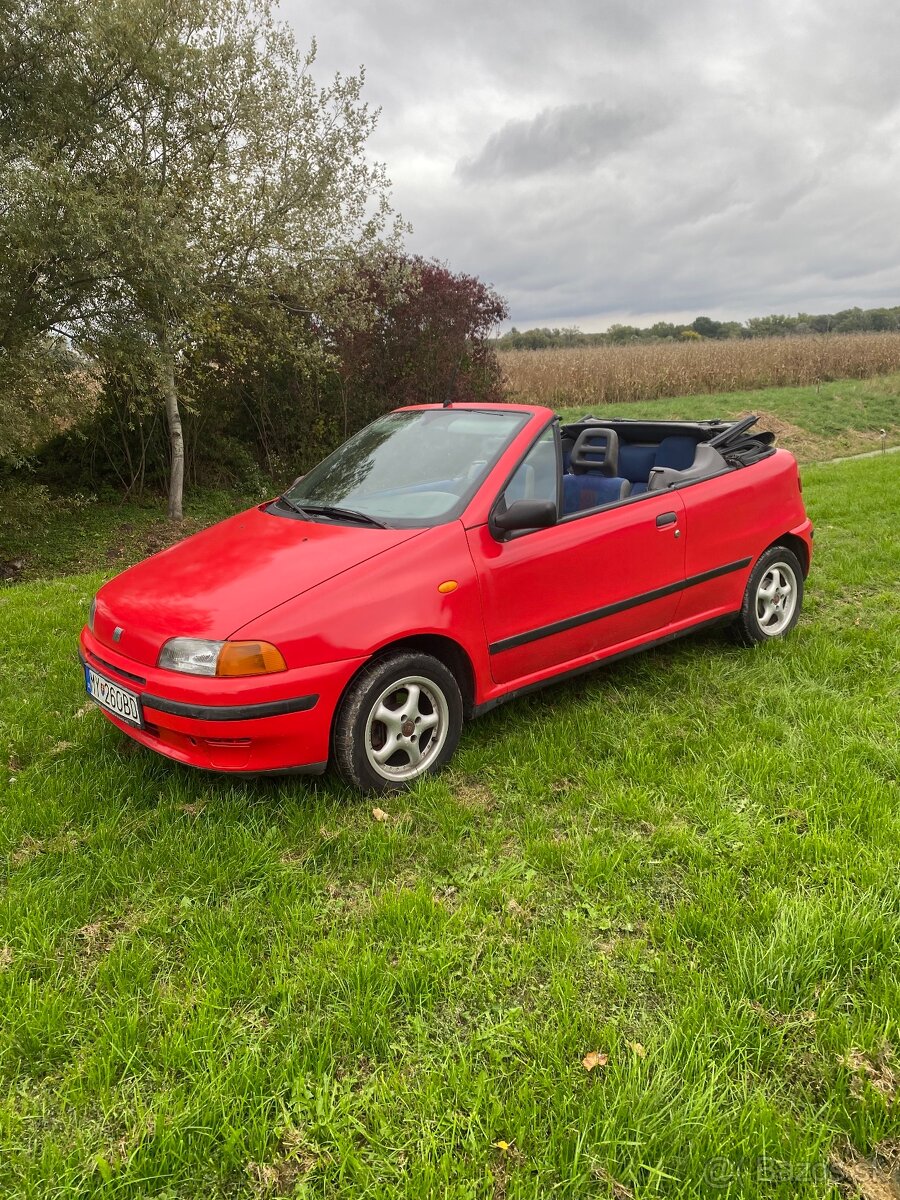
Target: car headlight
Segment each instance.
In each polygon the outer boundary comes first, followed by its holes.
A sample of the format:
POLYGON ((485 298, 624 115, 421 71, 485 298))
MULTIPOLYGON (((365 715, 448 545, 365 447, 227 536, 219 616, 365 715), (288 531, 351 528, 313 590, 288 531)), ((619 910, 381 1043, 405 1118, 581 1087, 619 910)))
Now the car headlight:
POLYGON ((282 654, 276 647, 266 642, 256 641, 215 641, 191 638, 175 638, 166 642, 159 653, 158 667, 192 674, 211 676, 238 676, 259 675, 287 670, 282 654))
POLYGON ((158 659, 158 667, 199 675, 215 675, 218 658, 224 642, 187 638, 176 638, 168 641, 163 646, 158 659))
POLYGON ((90 605, 88 623, 88 627, 91 633, 94 633, 95 618, 96 614, 97 600, 95 596, 92 600, 90 605))

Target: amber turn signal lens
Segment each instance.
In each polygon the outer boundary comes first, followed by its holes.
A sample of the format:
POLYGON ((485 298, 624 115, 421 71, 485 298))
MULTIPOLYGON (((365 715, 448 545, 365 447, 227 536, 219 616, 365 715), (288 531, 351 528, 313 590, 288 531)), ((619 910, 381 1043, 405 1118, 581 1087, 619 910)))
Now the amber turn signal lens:
POLYGON ((217 676, 240 676, 257 675, 285 671, 286 665, 280 651, 270 643, 255 641, 241 641, 239 642, 226 642, 222 647, 217 660, 216 671, 217 676))

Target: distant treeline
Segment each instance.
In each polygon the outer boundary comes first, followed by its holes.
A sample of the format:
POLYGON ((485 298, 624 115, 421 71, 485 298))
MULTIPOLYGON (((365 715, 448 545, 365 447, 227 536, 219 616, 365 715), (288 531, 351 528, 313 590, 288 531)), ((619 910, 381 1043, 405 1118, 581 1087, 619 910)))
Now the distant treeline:
POLYGON ((744 322, 715 320, 707 316, 697 316, 689 325, 659 321, 648 328, 614 323, 607 332, 587 333, 575 327, 553 328, 537 328, 521 331, 514 327, 496 341, 497 348, 503 350, 519 350, 581 347, 643 341, 653 342, 672 340, 688 341, 702 339, 724 340, 779 336, 838 333, 900 331, 900 307, 867 309, 856 307, 831 314, 815 314, 799 313, 795 316, 779 314, 751 318, 744 322))

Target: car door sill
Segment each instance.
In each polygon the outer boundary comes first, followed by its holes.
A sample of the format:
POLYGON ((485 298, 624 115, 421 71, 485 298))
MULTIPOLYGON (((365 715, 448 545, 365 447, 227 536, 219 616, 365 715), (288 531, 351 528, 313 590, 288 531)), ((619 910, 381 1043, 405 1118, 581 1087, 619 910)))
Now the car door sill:
POLYGON ((574 668, 567 669, 543 679, 521 686, 473 707, 472 717, 482 716, 500 705, 525 695, 599 669, 609 664, 706 629, 730 623, 738 614, 734 612, 729 612, 665 634, 574 668))

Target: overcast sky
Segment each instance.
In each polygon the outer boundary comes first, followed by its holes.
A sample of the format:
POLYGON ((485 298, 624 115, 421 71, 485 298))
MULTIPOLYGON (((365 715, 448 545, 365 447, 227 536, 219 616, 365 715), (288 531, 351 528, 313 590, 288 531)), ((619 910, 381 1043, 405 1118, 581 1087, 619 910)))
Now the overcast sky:
POLYGON ((388 163, 396 208, 413 224, 410 248, 489 281, 509 300, 512 322, 521 328, 542 324, 605 328, 610 322, 707 315, 741 319, 770 312, 829 311, 854 305, 900 304, 900 6, 893 0, 559 0, 541 4, 488 0, 282 0, 282 12, 303 43, 318 38, 317 76, 367 67, 367 100, 383 109, 372 155, 388 163))

